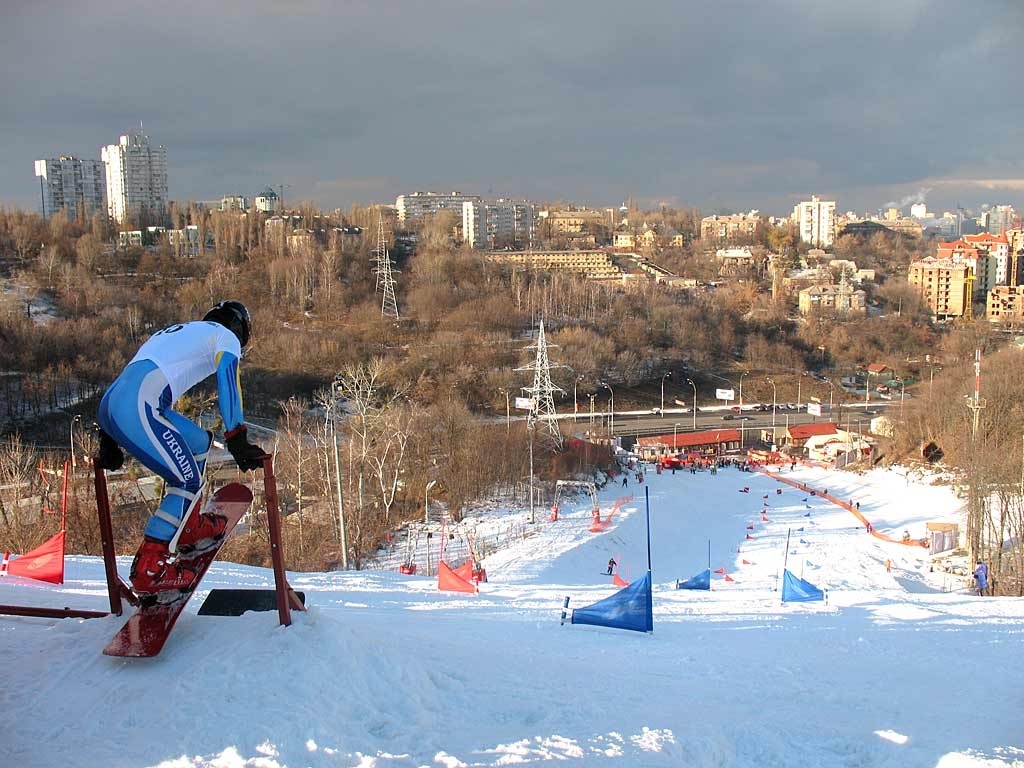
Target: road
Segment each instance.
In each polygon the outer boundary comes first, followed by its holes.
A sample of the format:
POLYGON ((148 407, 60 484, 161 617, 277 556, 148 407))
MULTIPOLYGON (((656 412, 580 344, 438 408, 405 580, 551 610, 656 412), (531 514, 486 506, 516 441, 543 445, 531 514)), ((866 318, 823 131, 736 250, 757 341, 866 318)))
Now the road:
MULTIPOLYGON (((771 429, 773 421, 772 411, 756 411, 745 405, 742 415, 734 412, 727 406, 702 407, 696 415, 687 409, 666 407, 664 416, 645 411, 615 412, 614 417, 614 434, 618 436, 646 436, 662 434, 671 434, 674 430, 680 434, 694 431, 694 421, 698 432, 719 428, 745 430, 771 429)), ((834 409, 832 419, 827 405, 822 405, 822 416, 816 417, 803 410, 775 408, 775 427, 782 429, 795 424, 834 421, 855 431, 867 430, 871 418, 885 411, 890 404, 874 402, 869 405, 862 404, 848 404, 834 409)), ((606 413, 577 414, 575 421, 580 431, 605 432, 608 427, 608 417, 606 413)), ((565 424, 573 421, 572 414, 560 414, 560 420, 565 424)))

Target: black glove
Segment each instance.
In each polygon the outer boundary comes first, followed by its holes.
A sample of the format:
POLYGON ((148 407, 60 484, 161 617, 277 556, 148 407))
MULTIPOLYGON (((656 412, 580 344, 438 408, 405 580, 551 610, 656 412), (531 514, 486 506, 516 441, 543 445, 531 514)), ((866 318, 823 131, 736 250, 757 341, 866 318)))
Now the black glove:
POLYGON ((117 470, 122 467, 124 460, 124 455, 122 450, 114 440, 104 431, 100 428, 99 435, 99 452, 96 462, 101 468, 111 471, 117 470))
POLYGON ((229 451, 240 469, 244 471, 260 469, 262 462, 267 455, 260 446, 250 443, 247 438, 247 427, 243 424, 225 433, 226 444, 229 451))

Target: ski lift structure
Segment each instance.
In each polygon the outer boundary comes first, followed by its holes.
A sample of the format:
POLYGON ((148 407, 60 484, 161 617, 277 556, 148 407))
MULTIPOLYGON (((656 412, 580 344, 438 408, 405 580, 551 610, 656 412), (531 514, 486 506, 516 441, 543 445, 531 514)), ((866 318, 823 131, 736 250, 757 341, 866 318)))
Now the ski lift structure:
POLYGON ((560 499, 581 491, 587 493, 592 503, 591 515, 596 520, 600 520, 600 512, 595 483, 586 481, 556 480, 555 498, 552 505, 549 519, 552 523, 558 520, 560 510, 559 503, 560 499))

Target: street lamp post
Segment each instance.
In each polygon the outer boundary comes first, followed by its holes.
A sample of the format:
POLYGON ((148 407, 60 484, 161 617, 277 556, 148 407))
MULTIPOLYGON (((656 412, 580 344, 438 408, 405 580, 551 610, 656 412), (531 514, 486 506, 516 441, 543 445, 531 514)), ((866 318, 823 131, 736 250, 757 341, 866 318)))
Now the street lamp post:
POLYGON ((772 413, 772 417, 773 437, 774 439, 774 429, 776 425, 776 412, 777 394, 776 385, 774 381, 770 377, 765 380, 772 385, 773 392, 772 413))
POLYGON ((608 389, 610 396, 610 407, 609 430, 613 447, 614 445, 614 393, 612 387, 607 382, 602 382, 601 386, 608 389))
POLYGON ((694 398, 693 399, 693 430, 696 431, 697 425, 697 391, 695 383, 691 379, 687 379, 687 383, 690 384, 693 389, 694 398))
POLYGON ((71 419, 70 426, 70 439, 71 467, 73 473, 76 467, 74 436, 74 424, 81 421, 81 415, 76 415, 71 419))
POLYGON ((661 398, 659 415, 664 415, 664 387, 666 378, 671 375, 671 372, 667 372, 663 374, 661 381, 661 398))
POLYGON ((745 371, 740 374, 739 381, 739 399, 740 421, 740 426, 741 438, 740 449, 742 452, 745 442, 745 422, 743 419, 743 389, 742 391, 743 377, 749 373, 745 371))
POLYGON ((902 376, 900 379, 901 394, 900 405, 900 417, 902 421, 903 415, 904 400, 905 388, 905 382, 902 376))
POLYGON ((590 404, 590 413, 589 422, 592 429, 593 426, 594 419, 595 413, 595 403, 596 393, 589 394, 590 404))
MULTIPOLYGON (((424 494, 424 520, 425 528, 429 521, 428 506, 428 495, 429 491, 438 481, 432 480, 426 484, 424 494)), ((426 564, 427 576, 431 575, 430 539, 432 534, 428 531, 426 534, 426 564)), ((439 546, 443 546, 443 543, 439 543, 439 546)))
POLYGON ((584 376, 580 375, 575 378, 573 386, 574 414, 573 419, 575 423, 577 419, 578 408, 577 401, 577 386, 579 382, 583 380, 584 376))
POLYGON ((798 378, 798 390, 796 406, 799 413, 800 408, 801 398, 802 382, 803 374, 800 374, 798 378))
POLYGON ((431 480, 425 485, 424 498, 424 522, 425 524, 429 523, 429 490, 437 484, 437 480, 431 480))
POLYGON ((345 525, 344 502, 341 478, 337 428, 337 407, 338 397, 335 391, 338 382, 333 382, 331 390, 331 423, 336 492, 338 499, 338 519, 341 555, 343 570, 348 570, 347 535, 345 525))

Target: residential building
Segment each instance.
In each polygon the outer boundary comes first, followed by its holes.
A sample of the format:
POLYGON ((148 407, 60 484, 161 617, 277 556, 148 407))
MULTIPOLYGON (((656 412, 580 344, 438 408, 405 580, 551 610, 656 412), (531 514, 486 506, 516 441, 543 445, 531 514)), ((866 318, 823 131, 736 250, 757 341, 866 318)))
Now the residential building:
POLYGON ((513 246, 518 247, 531 245, 534 232, 534 205, 525 201, 510 201, 501 199, 492 202, 476 201, 467 201, 462 204, 462 229, 464 242, 474 249, 495 249, 513 246))
POLYGON ((166 148, 151 145, 148 137, 141 132, 121 136, 118 144, 109 145, 101 149, 101 158, 106 167, 106 194, 109 214, 117 223, 122 224, 132 220, 148 220, 161 221, 165 218, 168 191, 166 148))
POLYGON ((224 211, 236 210, 244 212, 248 210, 249 206, 249 202, 248 198, 242 195, 224 196, 220 201, 219 206, 219 210, 224 211))
POLYGON ((417 192, 406 195, 399 195, 396 199, 396 208, 399 222, 408 223, 421 220, 428 216, 434 215, 442 211, 452 211, 461 220, 464 202, 481 202, 481 197, 477 195, 467 195, 456 191, 446 194, 441 194, 433 192, 417 192))
POLYGON ((723 276, 745 274, 755 266, 757 259, 749 247, 743 246, 742 247, 724 248, 717 249, 715 257, 719 267, 719 274, 723 276))
POLYGON ((85 221, 98 211, 106 215, 105 172, 103 163, 98 160, 81 160, 67 155, 56 158, 36 160, 34 164, 35 174, 40 180, 41 214, 45 219, 62 210, 70 221, 85 221))
POLYGON ((538 216, 546 221, 549 232, 553 235, 592 233, 600 229, 608 229, 608 219, 604 211, 584 209, 549 209, 540 212, 538 216))
POLYGON ((940 258, 929 256, 909 264, 907 280, 916 289, 933 316, 939 320, 944 320, 962 317, 970 314, 969 283, 968 276, 972 268, 962 260, 956 261, 949 258, 940 258))
POLYGON ((825 248, 831 247, 834 242, 836 233, 836 203, 832 201, 822 201, 816 196, 812 196, 812 200, 799 203, 794 207, 792 218, 796 224, 802 241, 818 247, 825 248))
POLYGON ((277 212, 278 204, 279 200, 278 196, 273 189, 267 186, 262 193, 254 198, 254 207, 260 212, 273 214, 277 212))
POLYGON ((201 245, 199 241, 199 229, 197 225, 187 225, 181 229, 170 229, 165 232, 168 242, 177 255, 188 256, 194 257, 199 255, 201 250, 201 245))
POLYGON ((639 234, 625 228, 614 232, 612 238, 612 246, 616 249, 630 250, 637 249, 651 250, 663 248, 681 248, 685 246, 685 236, 677 231, 669 229, 662 233, 645 224, 639 234))
POLYGON ((594 251, 578 250, 568 251, 534 250, 532 251, 493 251, 486 256, 490 261, 517 269, 526 269, 544 271, 564 271, 577 273, 590 280, 607 281, 611 280, 623 281, 624 272, 614 264, 606 251, 594 251))
POLYGON ((749 239, 755 236, 758 226, 766 220, 757 210, 752 210, 748 213, 744 213, 725 215, 714 215, 702 218, 701 223, 701 239, 706 240, 710 239, 722 242, 728 242, 738 239, 749 239))
POLYGON ((949 259, 955 262, 963 262, 970 268, 969 281, 972 285, 971 296, 971 301, 984 301, 988 292, 995 284, 997 261, 989 256, 989 252, 984 248, 968 242, 964 238, 969 237, 965 236, 959 240, 951 242, 940 242, 936 248, 936 258, 941 259, 949 259))
POLYGON ((990 288, 999 285, 1010 285, 1009 275, 1011 270, 1009 241, 1004 230, 997 235, 987 232, 976 235, 964 235, 961 239, 970 246, 987 251, 990 263, 988 268, 992 276, 990 288))
POLYGON ((802 316, 817 313, 828 313, 858 315, 866 315, 867 309, 866 291, 854 288, 844 280, 838 284, 822 285, 812 285, 800 291, 798 295, 799 310, 802 316))
POLYGON ((993 323, 1009 322, 1018 323, 1024 320, 1024 286, 1012 286, 1005 285, 994 287, 988 294, 986 304, 986 318, 993 323))

